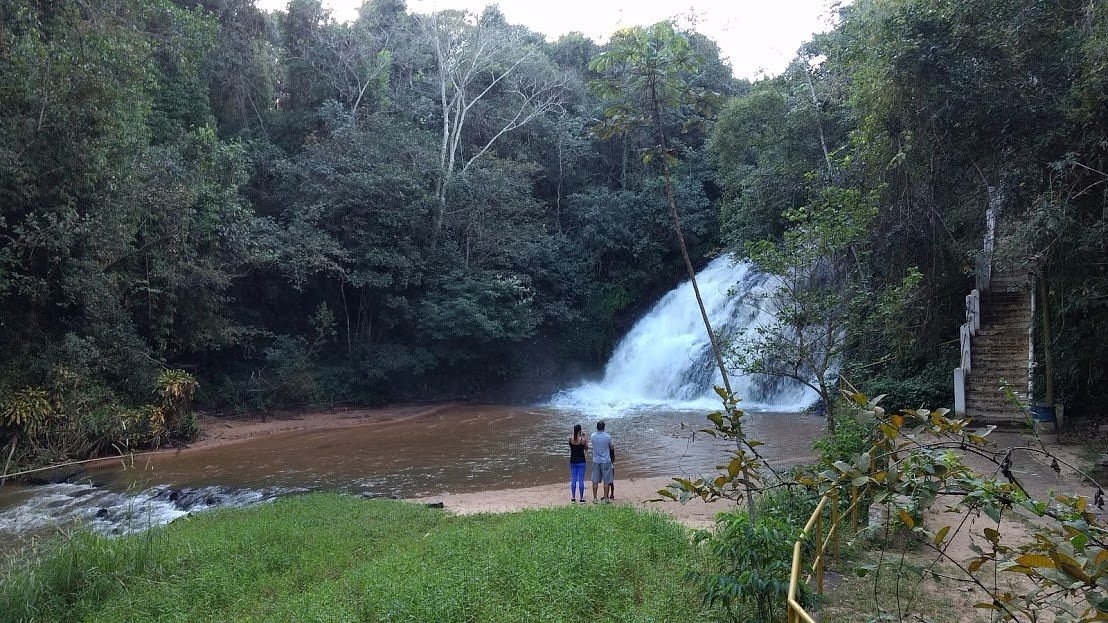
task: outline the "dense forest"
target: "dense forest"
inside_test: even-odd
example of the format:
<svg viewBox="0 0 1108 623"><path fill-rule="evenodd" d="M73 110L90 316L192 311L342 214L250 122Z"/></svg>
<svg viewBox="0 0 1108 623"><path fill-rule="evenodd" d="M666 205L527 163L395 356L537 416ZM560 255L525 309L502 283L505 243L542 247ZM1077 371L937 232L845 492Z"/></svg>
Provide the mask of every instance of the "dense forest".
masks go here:
<svg viewBox="0 0 1108 623"><path fill-rule="evenodd" d="M0 4L0 242L0 442L30 441L48 459L131 445L167 384L166 370L183 370L199 382L195 399L206 408L258 412L278 407L476 396L527 400L602 365L618 337L657 296L683 278L682 262L672 231L651 129L598 133L613 91L596 86L625 79L618 68L590 69L590 60L631 35L621 31L604 46L574 33L553 41L507 21L494 5L480 14L414 14L399 0L366 1L354 22L336 23L316 0L291 0L285 12L263 13L249 0L16 0ZM1094 0L859 0L841 10L835 28L806 43L784 74L752 83L734 79L714 42L694 32L683 32L698 62L681 77L690 94L662 110L675 196L691 255L700 263L721 252L768 259L767 248L815 234L831 241L845 268L842 369L854 382L906 404L948 405L964 297L972 286L991 191L1021 227L1003 255L1044 280L1055 331L1051 343L1059 396L1075 414L1096 417L1107 392L1108 303L1108 5ZM69 430L65 439L46 439L50 428Z"/></svg>

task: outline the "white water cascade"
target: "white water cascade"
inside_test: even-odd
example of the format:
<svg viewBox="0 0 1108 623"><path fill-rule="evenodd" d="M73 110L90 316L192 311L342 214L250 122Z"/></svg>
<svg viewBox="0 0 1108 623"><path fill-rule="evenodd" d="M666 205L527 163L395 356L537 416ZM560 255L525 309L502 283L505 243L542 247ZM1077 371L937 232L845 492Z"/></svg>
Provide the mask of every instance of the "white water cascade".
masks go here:
<svg viewBox="0 0 1108 623"><path fill-rule="evenodd" d="M550 405L610 417L644 408L717 409L722 404L712 387L722 384L690 282L686 281L665 295L618 343L600 381L586 383L560 392L551 399ZM738 337L771 320L754 302L758 295L768 286L770 279L747 263L737 263L727 255L714 260L697 275L697 280L710 321L718 333ZM767 377L733 375L731 379L732 389L741 400L740 408L757 410L791 412L803 410L817 399L815 392L795 381Z"/></svg>

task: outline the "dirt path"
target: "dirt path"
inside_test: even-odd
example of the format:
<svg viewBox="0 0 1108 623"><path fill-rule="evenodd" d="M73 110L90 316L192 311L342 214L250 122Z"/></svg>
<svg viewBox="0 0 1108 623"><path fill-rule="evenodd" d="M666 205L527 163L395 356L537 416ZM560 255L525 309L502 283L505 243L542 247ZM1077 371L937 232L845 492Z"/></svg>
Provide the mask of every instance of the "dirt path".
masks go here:
<svg viewBox="0 0 1108 623"><path fill-rule="evenodd" d="M915 545L904 551L906 563L923 568L933 568L950 579L941 583L928 579L920 581L909 573L895 583L911 596L918 585L918 598L903 620L987 622L994 620L992 611L973 607L979 603L992 601L984 591L964 578L969 561L979 556L975 550L988 552L992 546L985 534L986 530L998 530L1003 545L1012 546L1032 541L1034 530L1045 521L1018 507L1005 511L999 523L983 514L970 514L960 507L951 508L959 499L954 496L939 498L923 518L930 530L937 531L944 526L951 527L944 544L944 553L959 564L940 556L929 546ZM1092 498L1097 488L1065 463L1085 470L1079 446L1039 440L1029 435L999 432L990 437L1000 449L1027 447L1042 449L1058 457L1057 471L1049 455L1013 449L1011 472L1034 499L1049 500L1052 493L1079 494ZM1019 595L1034 588L1027 578L1017 573L995 572L992 563L985 563L974 575L988 586ZM855 592L874 593L871 579L867 582L848 582L840 589L832 590L829 612L839 615L843 605L858 601ZM987 477L999 476L996 465L971 455L965 462ZM828 617L830 621L850 620L872 611L872 600L861 605L863 612L847 610L845 615ZM899 560L901 553L899 546L894 545L885 552L885 559ZM881 606L894 612L895 600L887 594ZM892 582L887 579L881 591L891 591ZM1053 617L1046 615L1040 620L1051 621ZM841 569L842 574L851 575L848 569ZM879 554L875 550L871 554L875 560Z"/></svg>

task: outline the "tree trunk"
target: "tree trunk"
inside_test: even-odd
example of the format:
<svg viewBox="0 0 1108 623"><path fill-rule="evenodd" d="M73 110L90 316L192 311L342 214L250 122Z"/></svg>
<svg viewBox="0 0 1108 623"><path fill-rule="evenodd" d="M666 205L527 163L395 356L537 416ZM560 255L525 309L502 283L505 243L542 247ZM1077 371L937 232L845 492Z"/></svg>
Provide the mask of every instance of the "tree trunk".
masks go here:
<svg viewBox="0 0 1108 623"><path fill-rule="evenodd" d="M806 67L805 73L817 123L817 127L823 153L828 171L829 177L833 174L832 162L830 157L823 126L821 113L818 100L810 74Z"/></svg>
<svg viewBox="0 0 1108 623"><path fill-rule="evenodd" d="M834 435L835 431L835 424L833 408L833 402L831 398L831 393L825 382L821 379L819 383L819 390L821 401L824 407L828 430L829 434Z"/></svg>
<svg viewBox="0 0 1108 623"><path fill-rule="evenodd" d="M696 278L696 274L688 252L676 206L668 160L668 155L656 90L652 83L650 90L652 106L652 119L664 176L665 190L670 215L679 247L712 349L714 358L720 372L724 388L729 398L734 397L721 349L706 311ZM752 521L755 516L755 510L751 476L748 468L743 467L743 476L747 483L745 493L748 513ZM738 424L738 435L736 441L737 450L742 451L746 445L745 433Z"/></svg>
<svg viewBox="0 0 1108 623"><path fill-rule="evenodd" d="M1042 321L1043 337L1042 341L1044 370L1044 405L1052 408L1055 402L1054 387L1054 370L1051 345L1052 341L1051 309L1049 299L1049 292L1047 271L1045 264L1038 280L1039 300L1040 313Z"/></svg>
<svg viewBox="0 0 1108 623"><path fill-rule="evenodd" d="M558 174L556 189L556 223L558 232L562 233L561 199L564 176L563 147L563 136L559 130L557 146Z"/></svg>

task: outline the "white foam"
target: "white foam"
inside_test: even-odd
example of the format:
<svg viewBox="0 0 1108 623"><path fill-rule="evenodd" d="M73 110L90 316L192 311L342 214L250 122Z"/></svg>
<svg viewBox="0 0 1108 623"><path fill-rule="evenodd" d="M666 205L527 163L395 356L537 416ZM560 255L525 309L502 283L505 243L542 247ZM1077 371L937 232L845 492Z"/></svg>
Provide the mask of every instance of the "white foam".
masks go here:
<svg viewBox="0 0 1108 623"><path fill-rule="evenodd" d="M722 403L713 388L723 384L690 282L686 281L662 297L617 345L601 380L582 384L559 392L550 399L548 406L611 418L644 409L695 410L699 411L719 409ZM708 316L717 332L738 337L749 334L773 319L755 303L771 282L769 277L756 271L749 263L738 262L725 255L713 261L696 276ZM791 412L803 410L816 400L816 393L799 382L734 374L730 381L743 409Z"/></svg>
<svg viewBox="0 0 1108 623"><path fill-rule="evenodd" d="M128 534L164 524L192 513L228 506L240 507L252 505L271 500L287 490L234 490L221 487L209 487L174 489L167 486L158 486L136 492L120 493L88 483L62 483L32 487L19 503L0 511L0 532L16 534L37 531L57 526L81 525L103 534Z"/></svg>

